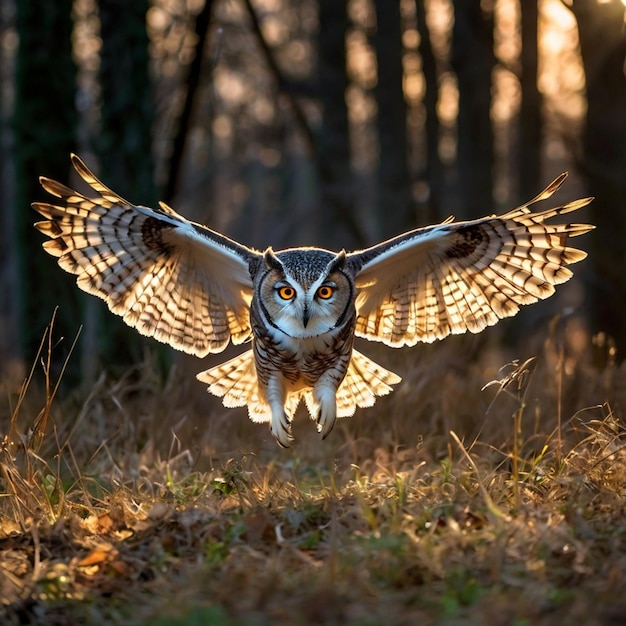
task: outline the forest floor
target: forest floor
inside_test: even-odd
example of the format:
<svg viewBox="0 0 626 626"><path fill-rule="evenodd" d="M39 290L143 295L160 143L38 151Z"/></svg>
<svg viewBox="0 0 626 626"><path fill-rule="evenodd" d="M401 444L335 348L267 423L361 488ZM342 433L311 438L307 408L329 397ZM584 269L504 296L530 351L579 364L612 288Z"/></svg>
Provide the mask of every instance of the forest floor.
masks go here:
<svg viewBox="0 0 626 626"><path fill-rule="evenodd" d="M297 414L294 448L278 449L264 425L249 424L245 411L227 411L212 403L190 373L176 369L165 382L156 379L150 362L115 382L102 378L87 390L55 398L55 381L38 373L20 390L3 386L7 402L0 416L0 610L1 624L269 625L534 624L623 624L626 615L626 428L618 413L626 370L610 362L600 370L567 343L548 338L537 346L537 358L499 370L504 355L453 340L450 348L423 347L418 363L405 355L376 358L405 377L395 393L340 423L326 441L320 442L312 422Z"/></svg>

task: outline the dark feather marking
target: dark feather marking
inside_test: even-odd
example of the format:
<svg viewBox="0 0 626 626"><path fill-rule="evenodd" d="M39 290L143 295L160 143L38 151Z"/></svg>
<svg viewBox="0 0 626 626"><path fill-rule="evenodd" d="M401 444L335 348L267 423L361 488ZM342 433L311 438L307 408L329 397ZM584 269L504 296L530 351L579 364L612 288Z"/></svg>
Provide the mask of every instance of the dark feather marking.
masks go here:
<svg viewBox="0 0 626 626"><path fill-rule="evenodd" d="M156 250L165 255L167 255L173 250L173 246L165 242L163 238L163 231L166 229L172 229L171 225L151 217L147 217L143 222L141 226L141 230L143 241L148 248L152 250Z"/></svg>
<svg viewBox="0 0 626 626"><path fill-rule="evenodd" d="M460 228L455 234L455 241L446 249L445 253L448 258L454 258L458 259L470 257L483 242L489 238L483 226L477 225Z"/></svg>

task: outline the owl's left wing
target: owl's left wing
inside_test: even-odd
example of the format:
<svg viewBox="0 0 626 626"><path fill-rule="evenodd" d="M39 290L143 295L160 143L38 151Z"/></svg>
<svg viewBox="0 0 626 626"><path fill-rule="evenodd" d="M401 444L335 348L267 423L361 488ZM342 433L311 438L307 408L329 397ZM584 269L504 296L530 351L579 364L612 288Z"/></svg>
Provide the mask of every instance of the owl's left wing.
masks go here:
<svg viewBox="0 0 626 626"><path fill-rule="evenodd" d="M43 244L44 249L58 260L60 267L77 276L77 285L85 291L104 299L111 311L121 316L128 325L175 348L200 357L223 350L229 342L241 343L250 337L249 305L252 297L252 286L248 264L260 258L260 254L205 227L187 220L163 203L156 209L132 205L102 184L76 155L72 155L72 162L79 175L97 194L87 197L54 180L42 177L41 184L47 192L60 199L56 204L34 202L33 207L47 219L34 225L51 239Z"/></svg>
<svg viewBox="0 0 626 626"><path fill-rule="evenodd" d="M565 180L567 174L562 174L532 201L500 217L492 216L472 221L455 223L449 220L439 225L415 230L364 250L348 253L347 262L353 273L358 291L356 335L395 347L431 341L467 331L476 333L504 318L515 315L522 304L529 304L548 297L554 292L554 285L567 281L573 274L566 266L584 259L587 253L567 246L567 238L584 234L594 227L586 224L546 224L547 219L574 211L588 204L593 198L580 199L550 210L532 213L529 206L552 195Z"/></svg>

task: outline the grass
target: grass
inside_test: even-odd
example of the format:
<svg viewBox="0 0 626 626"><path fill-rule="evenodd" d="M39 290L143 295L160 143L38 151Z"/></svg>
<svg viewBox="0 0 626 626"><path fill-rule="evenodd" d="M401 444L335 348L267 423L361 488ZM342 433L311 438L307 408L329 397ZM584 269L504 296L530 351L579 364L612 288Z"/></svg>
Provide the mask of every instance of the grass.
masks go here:
<svg viewBox="0 0 626 626"><path fill-rule="evenodd" d="M184 364L165 381L156 380L149 362L116 381L100 378L88 390L60 397L50 363L51 342L47 333L32 372L21 386L3 385L7 403L0 417L4 437L0 451L0 621L5 624L263 625L268 624L487 624L620 623L626 611L626 429L617 412L622 403L626 369L617 365L606 343L581 339L579 327L574 324L535 341L536 357L498 369L508 356L474 338L464 338L399 353L380 352L380 361L405 374L405 382L392 396L340 423L327 442L319 442L312 424L299 415L294 449L279 450L265 428L248 422L244 412L227 412L198 389ZM606 357L601 369L591 362L598 350Z"/></svg>

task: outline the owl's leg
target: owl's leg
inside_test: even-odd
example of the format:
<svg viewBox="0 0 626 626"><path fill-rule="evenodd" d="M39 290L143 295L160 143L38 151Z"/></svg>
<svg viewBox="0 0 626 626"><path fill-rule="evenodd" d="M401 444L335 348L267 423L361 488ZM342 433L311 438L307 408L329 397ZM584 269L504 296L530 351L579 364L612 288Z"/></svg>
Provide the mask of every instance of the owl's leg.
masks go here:
<svg viewBox="0 0 626 626"><path fill-rule="evenodd" d="M313 392L314 397L319 406L317 418L318 431L320 432L322 439L325 439L331 432L335 424L337 411L336 404L337 382L330 376L322 376L315 386Z"/></svg>
<svg viewBox="0 0 626 626"><path fill-rule="evenodd" d="M273 436L282 447L290 447L294 438L291 433L291 422L287 416L284 408L286 400L286 392L283 380L281 375L273 375L269 380L265 392L266 400L270 407L272 416L271 421L271 431Z"/></svg>

